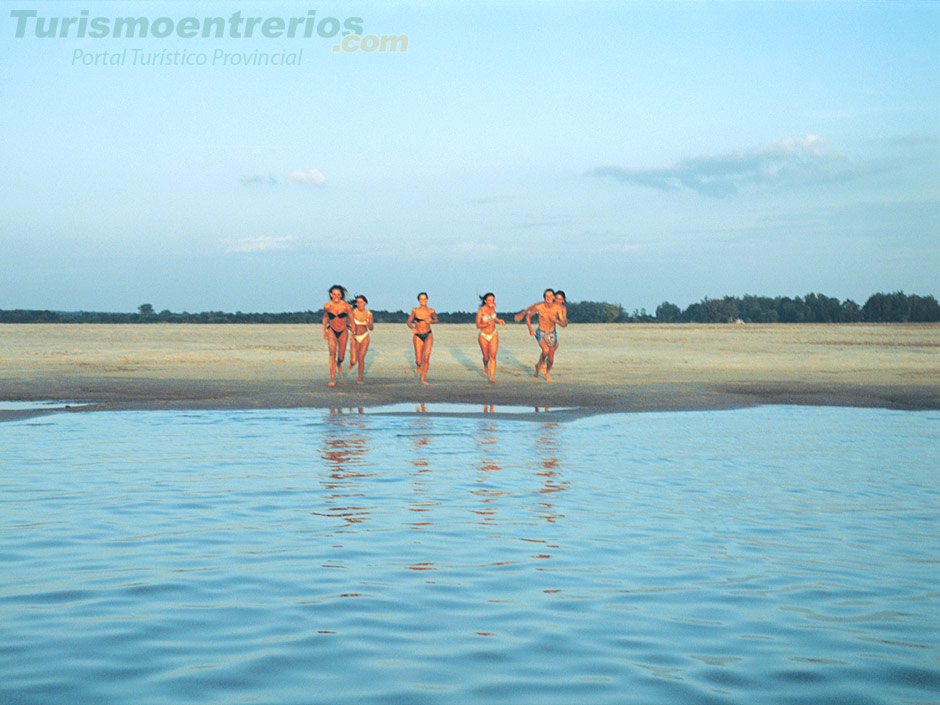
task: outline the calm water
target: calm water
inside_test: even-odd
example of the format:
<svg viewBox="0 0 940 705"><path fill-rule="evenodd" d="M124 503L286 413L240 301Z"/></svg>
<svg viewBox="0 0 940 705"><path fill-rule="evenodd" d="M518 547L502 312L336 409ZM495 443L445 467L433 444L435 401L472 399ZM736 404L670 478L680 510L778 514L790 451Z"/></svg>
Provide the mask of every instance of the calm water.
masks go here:
<svg viewBox="0 0 940 705"><path fill-rule="evenodd" d="M526 703L937 703L940 690L940 413L826 408L765 407L731 411L609 415L562 422L548 413L532 418L335 413L313 410L178 412L64 413L0 425L0 703Z"/></svg>

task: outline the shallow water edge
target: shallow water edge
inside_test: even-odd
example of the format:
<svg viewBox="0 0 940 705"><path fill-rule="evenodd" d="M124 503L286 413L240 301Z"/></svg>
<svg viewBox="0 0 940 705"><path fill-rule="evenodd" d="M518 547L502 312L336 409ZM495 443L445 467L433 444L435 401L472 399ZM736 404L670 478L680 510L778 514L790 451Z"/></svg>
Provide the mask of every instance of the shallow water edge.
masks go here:
<svg viewBox="0 0 940 705"><path fill-rule="evenodd" d="M559 422L553 413L468 416L428 405L426 413L357 409L60 413L0 427L6 460L0 478L0 701L23 703L127 702L182 705L192 702L369 703L651 704L928 703L940 685L940 593L936 588L940 535L940 413L772 406L729 411L595 415Z"/></svg>

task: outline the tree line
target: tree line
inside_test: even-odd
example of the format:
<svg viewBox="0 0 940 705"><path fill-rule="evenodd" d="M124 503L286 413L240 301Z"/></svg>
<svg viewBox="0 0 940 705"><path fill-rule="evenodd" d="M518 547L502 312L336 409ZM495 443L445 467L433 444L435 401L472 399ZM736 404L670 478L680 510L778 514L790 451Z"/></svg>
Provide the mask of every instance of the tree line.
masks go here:
<svg viewBox="0 0 940 705"><path fill-rule="evenodd" d="M892 293L874 293L861 307L851 299L842 300L814 293L801 297L766 297L747 295L740 297L726 297L719 299L704 299L681 310L678 306L665 302L657 308L654 320L661 322L723 323L740 321L747 323L862 323L940 322L940 304L934 296L907 295L900 291Z"/></svg>
<svg viewBox="0 0 940 705"><path fill-rule="evenodd" d="M940 322L940 304L934 296L908 295L900 292L874 294L861 306L850 299L843 300L815 293L800 297L727 296L719 299L706 298L683 309L669 301L660 304L653 315L640 308L628 313L620 304L588 301L567 303L568 321L576 323L851 323ZM0 323L111 323L276 324L319 324L322 320L324 310L280 313L255 313L211 311L197 313L164 311L157 312L151 304L142 304L136 313L68 312L41 310L0 310ZM409 315L403 311L372 310L376 323L404 323ZM438 313L439 320L444 323L473 323L476 312ZM497 314L508 319L512 312Z"/></svg>

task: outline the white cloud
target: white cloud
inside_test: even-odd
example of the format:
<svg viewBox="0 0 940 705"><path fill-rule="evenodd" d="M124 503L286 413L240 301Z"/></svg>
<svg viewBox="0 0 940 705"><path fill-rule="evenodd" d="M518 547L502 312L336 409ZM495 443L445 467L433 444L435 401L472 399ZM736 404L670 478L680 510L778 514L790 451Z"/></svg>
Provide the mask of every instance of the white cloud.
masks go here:
<svg viewBox="0 0 940 705"><path fill-rule="evenodd" d="M898 140L901 144L910 145L932 145L937 144L940 140L936 135L925 133L911 133L902 137Z"/></svg>
<svg viewBox="0 0 940 705"><path fill-rule="evenodd" d="M258 174L244 175L240 180L242 184L247 186L260 185L277 185L278 181L274 175L270 173L264 175Z"/></svg>
<svg viewBox="0 0 940 705"><path fill-rule="evenodd" d="M227 253L252 253L290 249L294 242L298 240L297 236L291 235L278 237L266 236L257 236L238 239L226 239L221 241L223 249Z"/></svg>
<svg viewBox="0 0 940 705"><path fill-rule="evenodd" d="M802 153L806 153L814 155L820 155L826 143L824 139L816 135L808 135L801 138L786 138L773 143L765 150L769 153L797 154Z"/></svg>
<svg viewBox="0 0 940 705"><path fill-rule="evenodd" d="M305 170L295 170L290 174L290 178L296 182L310 184L318 186L322 186L326 184L326 177L318 169L312 168Z"/></svg>
<svg viewBox="0 0 940 705"><path fill-rule="evenodd" d="M592 176L612 177L621 181L663 190L689 189L703 195L721 197L736 193L742 186L759 183L804 183L852 176L852 171L836 167L845 159L840 155L827 152L825 140L816 134L798 138L786 138L758 148L684 159L672 164L657 167L629 168L610 166L595 168L587 173Z"/></svg>

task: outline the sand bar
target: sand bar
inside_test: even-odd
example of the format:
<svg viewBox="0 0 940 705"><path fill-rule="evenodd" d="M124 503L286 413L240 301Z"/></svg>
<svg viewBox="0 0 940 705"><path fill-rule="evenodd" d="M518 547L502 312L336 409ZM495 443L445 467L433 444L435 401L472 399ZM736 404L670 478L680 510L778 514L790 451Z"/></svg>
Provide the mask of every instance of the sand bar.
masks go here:
<svg viewBox="0 0 940 705"><path fill-rule="evenodd" d="M333 389L328 386L327 348L318 325L72 325L0 325L0 400L52 400L87 403L80 410L316 407L353 408L405 402L450 402L554 408L575 407L590 412L729 408L763 403L862 406L904 409L940 409L940 324L759 325L573 324L561 332L552 384L532 377L539 349L522 324L501 328L496 385L486 381L473 325L437 325L427 386L421 386L414 375L412 337L405 325L378 324L372 335L365 384L359 386L348 372ZM36 411L0 411L0 418L20 418Z"/></svg>

